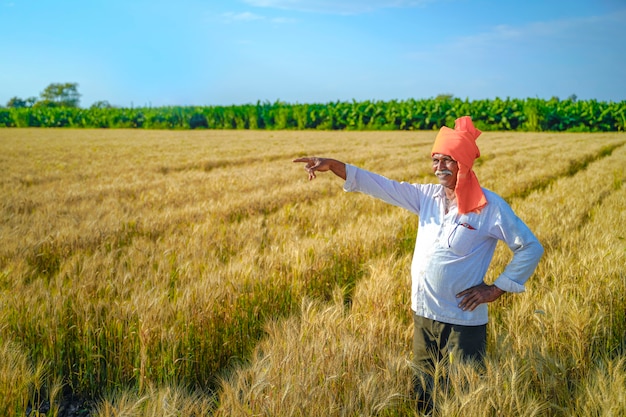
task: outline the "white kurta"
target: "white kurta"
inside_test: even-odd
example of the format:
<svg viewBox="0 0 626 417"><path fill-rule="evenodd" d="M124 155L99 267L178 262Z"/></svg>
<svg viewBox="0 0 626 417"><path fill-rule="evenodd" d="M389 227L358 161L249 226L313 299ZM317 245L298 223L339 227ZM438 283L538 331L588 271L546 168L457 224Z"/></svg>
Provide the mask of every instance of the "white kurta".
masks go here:
<svg viewBox="0 0 626 417"><path fill-rule="evenodd" d="M525 283L534 271L543 253L543 248L535 236L503 199L491 191L483 189L488 203L480 213L459 214L454 206L445 214L445 188L438 184L416 184L394 181L351 165L346 165L347 178L343 189L347 191L359 191L408 210L420 216L411 270L412 279L411 306L417 315L442 322L470 326L488 323L487 303L480 305L473 311L463 311L458 305L460 301L455 295L468 288L482 283L494 253L498 239L504 241L514 254L511 261L493 284L506 292L523 292Z"/></svg>

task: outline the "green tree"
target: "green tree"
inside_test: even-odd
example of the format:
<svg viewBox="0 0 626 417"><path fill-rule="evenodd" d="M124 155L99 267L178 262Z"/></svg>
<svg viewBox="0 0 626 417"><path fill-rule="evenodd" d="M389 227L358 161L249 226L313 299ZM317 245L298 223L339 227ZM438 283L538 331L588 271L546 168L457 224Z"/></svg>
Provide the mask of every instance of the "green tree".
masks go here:
<svg viewBox="0 0 626 417"><path fill-rule="evenodd" d="M104 100L100 100L93 103L90 107L92 109L110 109L114 108L108 101Z"/></svg>
<svg viewBox="0 0 626 417"><path fill-rule="evenodd" d="M24 100L16 96L12 98L7 102L6 107L11 108L27 108L32 107L35 103L37 98L33 97Z"/></svg>
<svg viewBox="0 0 626 417"><path fill-rule="evenodd" d="M436 96L435 100L442 101L451 101L454 97L454 95L449 93L444 93L446 94L440 94Z"/></svg>
<svg viewBox="0 0 626 417"><path fill-rule="evenodd" d="M36 104L46 107L72 107L74 108L79 107L80 97L78 90L78 83L51 83L44 91L40 93L41 101Z"/></svg>

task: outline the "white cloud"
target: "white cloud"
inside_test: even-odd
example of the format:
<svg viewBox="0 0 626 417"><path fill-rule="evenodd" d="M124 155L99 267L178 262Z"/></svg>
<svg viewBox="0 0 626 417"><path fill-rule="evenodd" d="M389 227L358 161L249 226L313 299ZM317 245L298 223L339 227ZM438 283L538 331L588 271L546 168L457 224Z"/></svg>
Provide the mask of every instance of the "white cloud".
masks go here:
<svg viewBox="0 0 626 417"><path fill-rule="evenodd" d="M440 91L452 91L456 96L477 98L495 95L489 91L498 91L497 95L519 97L541 94L545 97L556 96L564 97L574 92L581 97L612 99L623 96L619 72L626 64L626 44L621 40L626 39L626 12L619 12L607 15L536 22L520 25L497 25L483 32L449 39L436 44L417 45L412 53L407 54L406 59L419 63L419 68L428 68L448 77L441 82L450 86ZM601 91L593 85L601 80L615 80L612 91Z"/></svg>
<svg viewBox="0 0 626 417"><path fill-rule="evenodd" d="M250 12L234 13L232 12L222 13L222 17L228 22L242 21L247 22L251 21L264 20L265 17Z"/></svg>
<svg viewBox="0 0 626 417"><path fill-rule="evenodd" d="M620 50L626 52L624 44L614 41L618 39L626 39L626 12L622 11L609 15L535 22L517 26L507 25L498 25L485 32L459 37L448 42L436 45L430 45L412 54L413 58L422 59L447 56L464 57L474 54L492 53L498 51L512 51L521 46L541 50L548 50L552 47L556 48L552 52L555 56L566 52L557 47L568 47L572 48L578 45L582 48L595 45L594 49L598 50L605 49L609 45L621 44ZM592 51L583 50L580 57Z"/></svg>
<svg viewBox="0 0 626 417"><path fill-rule="evenodd" d="M369 12L380 9L389 8L416 7L433 1L435 0L244 0L247 4L257 7L274 8L278 9L335 14L356 14Z"/></svg>
<svg viewBox="0 0 626 417"><path fill-rule="evenodd" d="M296 19L280 17L275 17L271 18L249 12L236 13L232 12L228 12L221 15L223 22L228 23L243 22L264 21L276 24L286 24L295 23Z"/></svg>
<svg viewBox="0 0 626 417"><path fill-rule="evenodd" d="M534 22L527 25L518 27L502 26L495 28L490 37L493 39L533 39L537 40L549 38L566 39L589 39L598 35L605 37L610 35L614 30L626 34L626 12L619 12L617 13L601 16L593 16L581 18L564 19L542 22Z"/></svg>

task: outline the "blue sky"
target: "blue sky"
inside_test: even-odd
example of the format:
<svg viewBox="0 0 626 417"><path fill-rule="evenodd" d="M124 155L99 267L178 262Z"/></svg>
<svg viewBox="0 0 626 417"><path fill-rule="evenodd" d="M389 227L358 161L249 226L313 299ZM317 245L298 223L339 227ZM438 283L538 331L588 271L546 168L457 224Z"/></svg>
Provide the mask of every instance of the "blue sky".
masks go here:
<svg viewBox="0 0 626 417"><path fill-rule="evenodd" d="M333 101L422 99L448 93L463 99L552 97L626 101L626 0L213 0L0 0L0 105L5 105L11 97L36 97L52 82L78 82L82 108L102 99L118 106L225 105L279 100L290 103L325 103Z"/></svg>

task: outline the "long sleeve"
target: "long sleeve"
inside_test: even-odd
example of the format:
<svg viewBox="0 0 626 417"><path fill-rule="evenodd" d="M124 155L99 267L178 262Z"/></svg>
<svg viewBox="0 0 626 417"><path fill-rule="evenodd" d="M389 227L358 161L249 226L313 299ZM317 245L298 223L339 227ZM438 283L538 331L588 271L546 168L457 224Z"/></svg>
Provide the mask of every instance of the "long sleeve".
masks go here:
<svg viewBox="0 0 626 417"><path fill-rule="evenodd" d="M420 191L415 185L405 182L400 182L389 179L381 175L370 172L351 165L346 164L346 179L344 186L344 191L355 191L364 193L396 206L404 208L416 214L420 213Z"/></svg>
<svg viewBox="0 0 626 417"><path fill-rule="evenodd" d="M544 252L543 247L535 236L522 220L517 217L508 205L501 205L499 212L499 217L492 228L492 232L499 239L504 241L513 253L512 259L501 274L494 283L498 288L508 292L523 292L525 283L534 272Z"/></svg>

